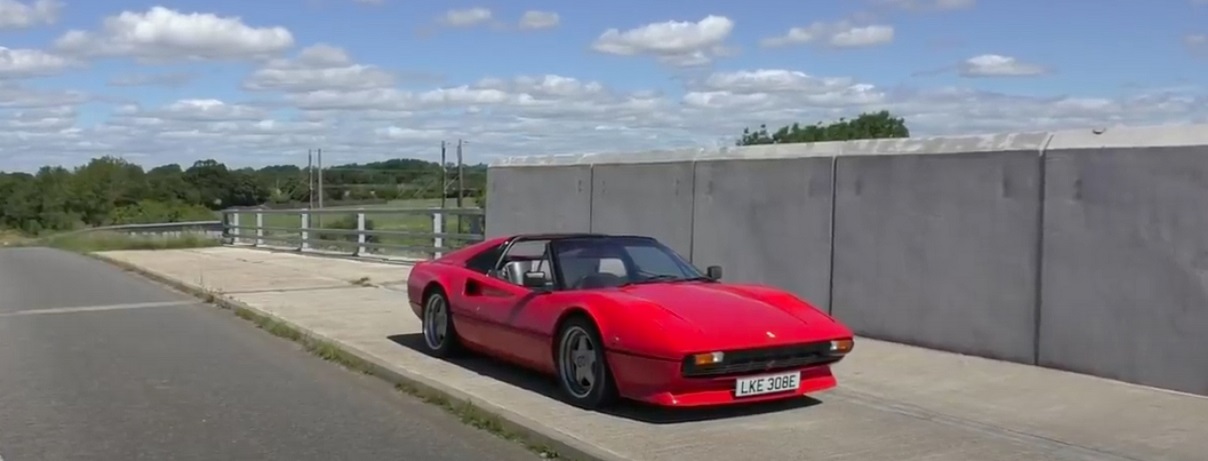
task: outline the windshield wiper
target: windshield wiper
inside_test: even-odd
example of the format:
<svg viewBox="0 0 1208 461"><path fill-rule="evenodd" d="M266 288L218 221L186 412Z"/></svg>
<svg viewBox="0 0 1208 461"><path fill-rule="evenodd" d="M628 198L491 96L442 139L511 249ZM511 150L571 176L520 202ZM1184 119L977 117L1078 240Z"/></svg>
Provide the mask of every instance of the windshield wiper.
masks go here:
<svg viewBox="0 0 1208 461"><path fill-rule="evenodd" d="M629 282L622 285L625 286L658 282L679 282L702 281L706 281L711 282L715 280L704 276L685 277L667 274L661 274L659 275L651 276L643 279Z"/></svg>
<svg viewBox="0 0 1208 461"><path fill-rule="evenodd" d="M673 280L668 281L683 282L695 281L710 282L715 282L715 280L706 276L695 276L691 277L681 278L676 278Z"/></svg>

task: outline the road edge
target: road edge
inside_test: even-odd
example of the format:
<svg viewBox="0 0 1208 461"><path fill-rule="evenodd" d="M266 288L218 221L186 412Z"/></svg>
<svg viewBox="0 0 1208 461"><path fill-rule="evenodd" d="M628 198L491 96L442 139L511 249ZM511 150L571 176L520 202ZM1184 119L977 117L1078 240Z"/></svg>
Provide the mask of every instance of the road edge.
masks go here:
<svg viewBox="0 0 1208 461"><path fill-rule="evenodd" d="M395 370L372 355L247 304L141 267L135 264L94 253L82 253L89 257L133 273L227 310L275 335L303 345L311 352L326 360L333 361L352 370L383 379L398 389L427 403L443 407L466 424L491 433L496 436L521 443L545 459L584 461L633 461L560 432L549 426L484 400L474 398L453 387L404 370Z"/></svg>

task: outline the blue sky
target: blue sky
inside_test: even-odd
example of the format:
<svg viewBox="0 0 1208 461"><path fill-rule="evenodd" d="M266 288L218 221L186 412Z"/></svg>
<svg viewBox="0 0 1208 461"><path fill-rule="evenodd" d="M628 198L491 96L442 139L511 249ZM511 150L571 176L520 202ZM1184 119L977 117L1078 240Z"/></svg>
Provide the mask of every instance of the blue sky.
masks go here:
<svg viewBox="0 0 1208 461"><path fill-rule="evenodd" d="M1089 125L1206 122L1208 0L1167 0L1090 2L1022 0L890 0L583 2L528 0L462 2L385 0L163 1L0 0L0 170L30 170L45 164L75 165L99 155L121 155L148 165L213 158L239 166L302 161L308 147L322 147L336 161L366 161L401 156L435 158L440 140L468 139L467 158L485 162L496 155L709 146L727 143L747 125L811 122L886 108L902 116L921 135L1084 127ZM518 26L525 12L540 12L546 27L525 29ZM138 77L172 84L113 85L114 81ZM796 27L795 39L774 40ZM315 44L309 61L297 57Z"/></svg>

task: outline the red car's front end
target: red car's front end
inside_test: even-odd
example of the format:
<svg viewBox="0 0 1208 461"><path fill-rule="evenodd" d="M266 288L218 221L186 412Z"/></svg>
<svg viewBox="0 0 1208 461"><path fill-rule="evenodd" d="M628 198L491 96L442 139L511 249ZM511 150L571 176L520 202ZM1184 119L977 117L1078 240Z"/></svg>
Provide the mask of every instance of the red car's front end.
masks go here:
<svg viewBox="0 0 1208 461"><path fill-rule="evenodd" d="M833 318L788 293L767 287L718 284L675 283L634 287L612 295L616 300L629 306L624 311L627 316L645 316L648 321L610 328L612 339L607 358L620 393L627 398L658 405L682 407L722 405L783 399L827 390L838 385L830 367L840 361L854 348L852 332Z"/></svg>
<svg viewBox="0 0 1208 461"><path fill-rule="evenodd" d="M638 355L612 350L608 355L608 360L622 394L629 398L657 405L672 406L705 406L773 400L819 392L835 387L837 382L829 367L840 360L852 346L852 339L774 347L689 355L679 361ZM697 365L715 359L719 361Z"/></svg>

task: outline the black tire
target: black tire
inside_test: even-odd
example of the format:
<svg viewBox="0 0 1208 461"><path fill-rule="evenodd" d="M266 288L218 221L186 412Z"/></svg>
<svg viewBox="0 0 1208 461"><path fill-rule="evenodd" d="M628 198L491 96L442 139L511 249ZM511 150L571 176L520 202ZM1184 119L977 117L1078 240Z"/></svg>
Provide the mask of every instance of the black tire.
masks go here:
<svg viewBox="0 0 1208 461"><path fill-rule="evenodd" d="M425 349L432 355L439 358L446 358L455 356L460 350L460 344L450 311L448 299L443 290L438 288L431 291L424 299L424 305L421 326L421 332ZM443 311L443 323L438 321L442 314L437 311Z"/></svg>
<svg viewBox="0 0 1208 461"><path fill-rule="evenodd" d="M590 410L603 409L615 404L619 398L616 386L604 353L603 342L597 328L591 320L582 316L575 316L564 322L558 330L555 342L554 355L557 378L562 395L567 402L578 407ZM582 346L581 340L588 340L591 351L589 356L595 360L589 366L591 374L590 385L585 385L584 375L578 375L575 370L575 346Z"/></svg>

